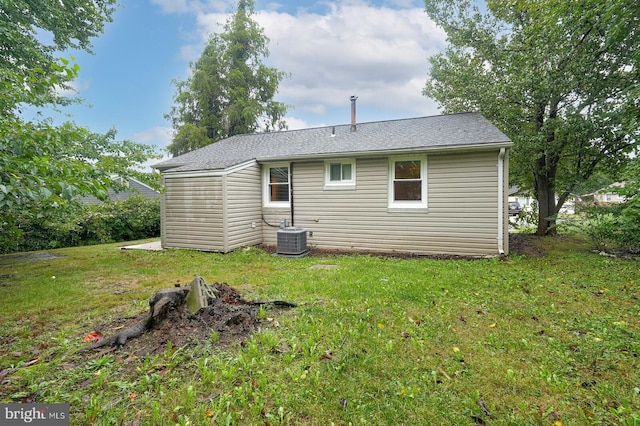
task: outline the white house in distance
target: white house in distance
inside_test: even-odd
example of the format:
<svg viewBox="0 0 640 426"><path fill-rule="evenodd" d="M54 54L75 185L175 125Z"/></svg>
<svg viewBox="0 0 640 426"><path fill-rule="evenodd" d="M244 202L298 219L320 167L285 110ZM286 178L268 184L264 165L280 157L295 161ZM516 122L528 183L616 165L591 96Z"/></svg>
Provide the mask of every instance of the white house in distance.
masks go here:
<svg viewBox="0 0 640 426"><path fill-rule="evenodd" d="M585 200L592 201L599 204L616 204L623 203L626 199L624 196L612 191L616 188L624 188L626 182L615 182L608 186L590 194L585 194L582 198Z"/></svg>
<svg viewBox="0 0 640 426"><path fill-rule="evenodd" d="M518 186L510 186L508 190L508 202L517 202L522 210L532 210L532 206L534 201L533 197L527 192L523 191L522 192Z"/></svg>
<svg viewBox="0 0 640 426"><path fill-rule="evenodd" d="M281 223L303 231L311 248L380 252L399 252L427 255L441 254L482 256L508 254L508 184L510 139L480 114L466 113L364 123L355 123L354 104L351 124L280 132L238 135L154 165L161 173L165 190L162 196L161 220L162 246L166 248L183 248L222 252L259 244L276 245Z"/></svg>

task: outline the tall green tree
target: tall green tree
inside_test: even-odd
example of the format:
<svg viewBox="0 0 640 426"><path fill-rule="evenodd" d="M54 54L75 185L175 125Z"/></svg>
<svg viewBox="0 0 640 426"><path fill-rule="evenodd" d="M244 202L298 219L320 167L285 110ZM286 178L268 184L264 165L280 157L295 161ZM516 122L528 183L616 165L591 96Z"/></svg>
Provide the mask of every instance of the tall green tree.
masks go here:
<svg viewBox="0 0 640 426"><path fill-rule="evenodd" d="M638 144L640 113L640 4L635 0L583 0L576 2L553 0L496 0L487 2L485 10L468 0L425 0L426 12L447 34L448 46L445 52L430 58L430 75L423 93L438 101L446 112L477 111L492 121L514 141L512 156L512 180L532 192L539 203L537 235L554 234L557 213L573 190L597 171L615 172L629 159L628 155Z"/></svg>
<svg viewBox="0 0 640 426"><path fill-rule="evenodd" d="M68 59L55 57L66 49L91 50L91 39L102 32L105 23L110 21L116 0L82 0L60 1L38 0L0 0L0 218L0 245L11 244L20 234L15 222L20 215L39 215L47 209L62 207L79 195L90 194L105 197L111 184L110 175L115 173L126 176L132 166L144 162L153 152L152 147L127 141L115 141L115 129L101 135L70 122L55 126L50 118L26 120L21 113L26 106L41 108L59 108L75 100L62 96L60 91L78 76L79 66Z"/></svg>
<svg viewBox="0 0 640 426"><path fill-rule="evenodd" d="M105 23L111 22L116 0L69 0L61 1L39 0L0 0L0 76L4 84L24 84L30 87L30 93L23 93L28 99L9 99L9 103L0 106L4 107L0 112L6 115L7 109L13 113L21 102L42 106L48 103L69 103L67 99L57 94L57 90L76 76L77 68L68 71L60 65L58 55L62 50L75 49L91 52L91 39L103 33Z"/></svg>
<svg viewBox="0 0 640 426"><path fill-rule="evenodd" d="M259 130L274 131L287 128L283 118L288 108L285 104L273 100L280 82L286 74L266 65L262 62L269 54L267 46L268 40L260 26L251 17L255 13L253 0L239 0L236 13L226 22L223 33L212 35L199 59L191 65L192 75L185 81L174 81L175 86L174 105L165 117L171 121L176 133L168 149L172 155L177 156L236 134L252 133Z"/></svg>

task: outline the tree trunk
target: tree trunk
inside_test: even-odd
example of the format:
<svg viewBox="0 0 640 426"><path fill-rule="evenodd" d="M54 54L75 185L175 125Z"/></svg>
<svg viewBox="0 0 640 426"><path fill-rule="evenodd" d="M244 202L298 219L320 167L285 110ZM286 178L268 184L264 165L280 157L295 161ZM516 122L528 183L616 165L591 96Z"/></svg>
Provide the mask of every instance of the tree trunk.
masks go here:
<svg viewBox="0 0 640 426"><path fill-rule="evenodd" d="M545 174L536 176L536 196L538 204L538 226L536 235L540 236L553 235L557 234L556 222L557 216L555 197L555 188L549 176Z"/></svg>

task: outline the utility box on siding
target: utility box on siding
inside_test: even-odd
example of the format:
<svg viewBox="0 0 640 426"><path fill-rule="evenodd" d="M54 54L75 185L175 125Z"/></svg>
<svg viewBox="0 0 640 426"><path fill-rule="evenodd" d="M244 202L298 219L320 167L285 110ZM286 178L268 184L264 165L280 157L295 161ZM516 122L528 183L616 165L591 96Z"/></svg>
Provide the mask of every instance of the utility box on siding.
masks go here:
<svg viewBox="0 0 640 426"><path fill-rule="evenodd" d="M306 254L308 250L307 247L307 232L305 229L296 227L287 227L277 231L277 242L276 253L280 255L291 256L301 256Z"/></svg>

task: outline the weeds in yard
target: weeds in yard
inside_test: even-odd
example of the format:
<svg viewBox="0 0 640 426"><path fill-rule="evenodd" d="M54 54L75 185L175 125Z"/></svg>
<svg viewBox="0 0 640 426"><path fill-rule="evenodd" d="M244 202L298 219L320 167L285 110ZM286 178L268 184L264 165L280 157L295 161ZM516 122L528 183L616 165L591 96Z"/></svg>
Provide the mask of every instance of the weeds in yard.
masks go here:
<svg viewBox="0 0 640 426"><path fill-rule="evenodd" d="M638 425L640 421L640 265L636 262L596 256L571 239L542 239L546 256L468 261L382 258L361 255L295 259L275 258L255 248L223 255L185 251L121 252L113 245L56 250L66 258L33 263L0 263L1 273L14 276L0 288L0 304L3 327L0 333L0 401L70 402L73 424L156 424L161 425L310 424L495 424L609 424ZM295 310L274 312L260 309L261 329L245 341L220 346L218 331L212 330L211 337L179 348L169 343L161 354L135 358L124 349L115 353L80 355L73 352L83 346L82 337L98 323L145 310L147 298L157 289L189 280L197 273L211 282L225 282L258 298L291 300L300 304ZM338 265L331 269L309 269L316 264Z"/></svg>

